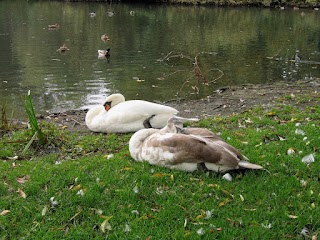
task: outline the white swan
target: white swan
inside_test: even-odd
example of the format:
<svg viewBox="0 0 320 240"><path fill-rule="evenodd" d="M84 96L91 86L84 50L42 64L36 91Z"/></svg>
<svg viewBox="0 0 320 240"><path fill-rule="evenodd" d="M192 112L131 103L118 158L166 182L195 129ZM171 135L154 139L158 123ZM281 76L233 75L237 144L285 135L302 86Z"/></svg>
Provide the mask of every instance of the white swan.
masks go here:
<svg viewBox="0 0 320 240"><path fill-rule="evenodd" d="M113 94L106 98L106 102L102 105L95 106L87 112L85 120L87 126L91 131L107 133L119 133L134 132L144 128L161 128L165 126L169 118L178 114L177 110L171 107L142 100L135 100L125 101L123 94ZM181 118L177 117L183 121L196 121L199 119L189 118Z"/></svg>
<svg viewBox="0 0 320 240"><path fill-rule="evenodd" d="M129 150L132 158L138 161L146 161L152 164L166 167L172 169L182 170L191 172L200 169L204 169L219 172L225 172L231 170L244 168L253 169L262 169L262 166L250 163L247 160L239 151L229 144L225 142L218 136L206 129L196 128L183 128L179 120L173 117L169 120L167 125L161 129L143 129L136 132L131 138L129 142Z"/></svg>

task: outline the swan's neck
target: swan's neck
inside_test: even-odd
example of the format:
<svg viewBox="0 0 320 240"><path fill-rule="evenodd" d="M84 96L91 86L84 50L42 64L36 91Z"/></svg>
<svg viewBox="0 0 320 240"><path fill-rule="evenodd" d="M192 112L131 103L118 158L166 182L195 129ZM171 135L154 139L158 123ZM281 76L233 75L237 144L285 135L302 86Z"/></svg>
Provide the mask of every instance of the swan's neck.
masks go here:
<svg viewBox="0 0 320 240"><path fill-rule="evenodd" d="M140 158L141 150L142 147L148 137L154 133L160 131L157 129L143 129L138 131L131 137L131 138L129 142L129 150L131 155L135 160L139 160L141 161L144 160Z"/></svg>
<svg viewBox="0 0 320 240"><path fill-rule="evenodd" d="M125 99L123 95L121 94L114 94L110 95L110 96L106 98L106 102L111 102L111 108L115 106L120 103L125 102Z"/></svg>
<svg viewBox="0 0 320 240"><path fill-rule="evenodd" d="M98 116L103 111L105 111L104 107L101 105L102 106L98 106L93 108L88 111L86 115L85 120L87 126L90 130L94 131L95 127L96 127L94 122L94 118Z"/></svg>

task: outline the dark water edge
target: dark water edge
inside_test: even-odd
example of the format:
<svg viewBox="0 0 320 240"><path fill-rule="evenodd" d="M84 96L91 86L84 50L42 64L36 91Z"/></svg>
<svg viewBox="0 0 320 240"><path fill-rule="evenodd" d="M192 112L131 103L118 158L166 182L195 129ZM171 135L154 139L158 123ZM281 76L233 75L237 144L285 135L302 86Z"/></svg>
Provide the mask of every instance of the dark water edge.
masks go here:
<svg viewBox="0 0 320 240"><path fill-rule="evenodd" d="M317 11L320 6L320 0L307 0L303 1L299 0L275 0L232 0L138 0L134 1L130 0L61 0L59 1L72 2L93 2L118 3L122 2L123 3L136 3L159 4L171 4L194 5L202 5L200 6L206 5L210 6L239 7L257 7L278 8L295 8L296 11L299 8L316 8Z"/></svg>

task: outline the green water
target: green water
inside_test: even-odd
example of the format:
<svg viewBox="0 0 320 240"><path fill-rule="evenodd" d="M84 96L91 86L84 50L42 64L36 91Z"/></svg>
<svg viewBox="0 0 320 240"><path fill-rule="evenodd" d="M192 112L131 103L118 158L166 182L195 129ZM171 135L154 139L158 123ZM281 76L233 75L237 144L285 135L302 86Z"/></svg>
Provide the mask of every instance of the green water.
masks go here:
<svg viewBox="0 0 320 240"><path fill-rule="evenodd" d="M24 114L22 98L30 88L38 113L53 112L87 107L101 102L108 95L115 92L122 92L128 100L136 98L154 101L165 101L179 97L188 98L202 98L223 86L246 84L267 83L285 80L294 81L320 77L320 11L308 10L289 10L248 8L223 8L120 4L47 2L25 1L0 1L0 103L7 102L7 109L15 109L17 115ZM109 59L98 59L97 49L111 48ZM56 51L64 42L70 50L63 54ZM61 26L56 30L49 30L47 25L57 23ZM297 49L303 61L297 62L293 61ZM100 38L105 32L112 41L103 42ZM96 17L90 17L89 12L96 12ZM195 70L195 60L201 72ZM114 12L114 16L108 16L108 11ZM134 16L130 15L130 11L134 11Z"/></svg>

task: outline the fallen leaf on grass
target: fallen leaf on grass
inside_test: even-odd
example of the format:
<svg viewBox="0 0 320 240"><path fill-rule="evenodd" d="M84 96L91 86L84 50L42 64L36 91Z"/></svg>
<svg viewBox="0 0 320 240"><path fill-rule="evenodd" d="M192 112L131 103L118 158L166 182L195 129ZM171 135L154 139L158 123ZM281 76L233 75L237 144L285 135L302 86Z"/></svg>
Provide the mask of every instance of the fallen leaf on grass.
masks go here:
<svg viewBox="0 0 320 240"><path fill-rule="evenodd" d="M305 227L301 230L300 234L304 236L308 236L309 234L309 230Z"/></svg>
<svg viewBox="0 0 320 240"><path fill-rule="evenodd" d="M69 219L69 222L73 221L82 211L81 209L80 211L76 213L73 217Z"/></svg>
<svg viewBox="0 0 320 240"><path fill-rule="evenodd" d="M91 208L90 210L94 211L94 213L98 215L102 215L103 211L100 209Z"/></svg>
<svg viewBox="0 0 320 240"><path fill-rule="evenodd" d="M313 154L309 154L309 155L304 156L301 161L306 164L309 164L314 162L315 160L314 155Z"/></svg>
<svg viewBox="0 0 320 240"><path fill-rule="evenodd" d="M229 191L222 189L220 190L227 195L231 196L234 200L234 195L232 195Z"/></svg>
<svg viewBox="0 0 320 240"><path fill-rule="evenodd" d="M267 116L271 117L276 115L276 113L274 112L269 112L268 111Z"/></svg>
<svg viewBox="0 0 320 240"><path fill-rule="evenodd" d="M4 210L0 213L0 217L1 216L5 215L10 212L10 210Z"/></svg>
<svg viewBox="0 0 320 240"><path fill-rule="evenodd" d="M102 156L108 160L114 157L114 154L109 154Z"/></svg>
<svg viewBox="0 0 320 240"><path fill-rule="evenodd" d="M304 136L305 134L305 132L304 131L300 129L296 129L295 132L295 134Z"/></svg>
<svg viewBox="0 0 320 240"><path fill-rule="evenodd" d="M77 195L84 196L85 192L85 190L81 189L77 192Z"/></svg>
<svg viewBox="0 0 320 240"><path fill-rule="evenodd" d="M52 198L51 196L50 200L51 208L53 208L59 204L58 201L55 201L53 196Z"/></svg>
<svg viewBox="0 0 320 240"><path fill-rule="evenodd" d="M230 218L228 218L226 219L230 222L230 226L234 227L238 227L243 225L243 224L242 220L234 220Z"/></svg>
<svg viewBox="0 0 320 240"><path fill-rule="evenodd" d="M149 214L145 214L138 218L138 221L143 220L151 219L155 219L155 217L153 215Z"/></svg>
<svg viewBox="0 0 320 240"><path fill-rule="evenodd" d="M110 216L100 215L100 217L108 221L114 216Z"/></svg>
<svg viewBox="0 0 320 240"><path fill-rule="evenodd" d="M241 201L244 202L244 198L243 195L239 194Z"/></svg>
<svg viewBox="0 0 320 240"><path fill-rule="evenodd" d="M271 223L265 223L267 224L261 223L261 226L264 228L269 229L273 226L272 225Z"/></svg>
<svg viewBox="0 0 320 240"><path fill-rule="evenodd" d="M188 220L186 219L188 218L185 218L184 223L184 228L186 228Z"/></svg>
<svg viewBox="0 0 320 240"><path fill-rule="evenodd" d="M220 202L218 206L221 207L223 206L231 200L228 198L224 200L225 201Z"/></svg>
<svg viewBox="0 0 320 240"><path fill-rule="evenodd" d="M151 176L153 177L161 177L169 175L170 174L156 173Z"/></svg>
<svg viewBox="0 0 320 240"><path fill-rule="evenodd" d="M139 189L136 185L133 189L134 193L139 193Z"/></svg>
<svg viewBox="0 0 320 240"><path fill-rule="evenodd" d="M200 235L204 235L205 233L204 229L202 228L201 228L197 230L197 234Z"/></svg>
<svg viewBox="0 0 320 240"><path fill-rule="evenodd" d="M131 213L138 215L139 215L139 211L137 210L132 210Z"/></svg>
<svg viewBox="0 0 320 240"><path fill-rule="evenodd" d="M302 180L301 178L300 183L302 187L306 187L307 185L307 180L306 182L303 178Z"/></svg>
<svg viewBox="0 0 320 240"><path fill-rule="evenodd" d="M125 224L124 232L127 233L131 231L131 229L129 225L130 224Z"/></svg>
<svg viewBox="0 0 320 240"><path fill-rule="evenodd" d="M288 156L289 155L293 155L295 152L296 151L292 148L289 148L287 151Z"/></svg>
<svg viewBox="0 0 320 240"><path fill-rule="evenodd" d="M46 205L42 210L42 216L45 216L46 212L47 212L48 208Z"/></svg>
<svg viewBox="0 0 320 240"><path fill-rule="evenodd" d="M101 231L102 231L104 234L106 230L111 231L112 229L111 225L110 224L108 221L109 220L104 220L100 226Z"/></svg>
<svg viewBox="0 0 320 240"><path fill-rule="evenodd" d="M100 228L103 233L105 233L106 230L111 231L112 229L111 224L110 226L109 220L114 216L106 216L100 215L100 217L104 218L104 221L101 223Z"/></svg>
<svg viewBox="0 0 320 240"><path fill-rule="evenodd" d="M202 213L196 216L195 220L200 220L198 219L204 218L205 213L203 211Z"/></svg>
<svg viewBox="0 0 320 240"><path fill-rule="evenodd" d="M25 199L27 195L19 188L18 187L17 194L18 192L20 196Z"/></svg>
<svg viewBox="0 0 320 240"><path fill-rule="evenodd" d="M131 167L125 167L119 170L122 171L130 171L135 169Z"/></svg>
<svg viewBox="0 0 320 240"><path fill-rule="evenodd" d="M231 174L227 173L223 175L222 178L228 181L232 181L232 177Z"/></svg>
<svg viewBox="0 0 320 240"><path fill-rule="evenodd" d="M17 181L18 183L23 184L28 181L30 177L28 176L25 176L21 177L17 177Z"/></svg>
<svg viewBox="0 0 320 240"><path fill-rule="evenodd" d="M208 187L221 187L217 184L208 184Z"/></svg>
<svg viewBox="0 0 320 240"><path fill-rule="evenodd" d="M251 119L249 118L244 120L246 123L252 123Z"/></svg>
<svg viewBox="0 0 320 240"><path fill-rule="evenodd" d="M211 218L213 213L214 213L214 209L210 210L207 210L205 213L205 219L210 219Z"/></svg>
<svg viewBox="0 0 320 240"><path fill-rule="evenodd" d="M289 215L287 216L291 219L297 219L299 217L295 215Z"/></svg>
<svg viewBox="0 0 320 240"><path fill-rule="evenodd" d="M174 178L174 175L172 174L156 173L151 176L153 177L161 177L170 176L170 178L173 182Z"/></svg>

